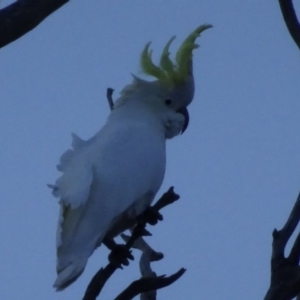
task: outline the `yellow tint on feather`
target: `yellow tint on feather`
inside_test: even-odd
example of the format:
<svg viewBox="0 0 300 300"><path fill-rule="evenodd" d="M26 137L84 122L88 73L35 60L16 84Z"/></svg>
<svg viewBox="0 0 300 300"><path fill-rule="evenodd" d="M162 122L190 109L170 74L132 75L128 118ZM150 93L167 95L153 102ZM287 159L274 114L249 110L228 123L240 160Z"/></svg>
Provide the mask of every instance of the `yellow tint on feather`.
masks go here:
<svg viewBox="0 0 300 300"><path fill-rule="evenodd" d="M149 48L151 43L147 43L141 55L140 63L141 67L143 73L154 77L168 85L176 85L184 82L192 72L191 68L192 64L192 56L193 50L199 47L195 42L202 32L212 27L213 25L205 24L198 27L187 37L179 48L176 54L174 63L170 58L169 48L171 44L176 37L174 36L170 39L164 48L161 57L159 66L155 65L152 60L152 52Z"/></svg>

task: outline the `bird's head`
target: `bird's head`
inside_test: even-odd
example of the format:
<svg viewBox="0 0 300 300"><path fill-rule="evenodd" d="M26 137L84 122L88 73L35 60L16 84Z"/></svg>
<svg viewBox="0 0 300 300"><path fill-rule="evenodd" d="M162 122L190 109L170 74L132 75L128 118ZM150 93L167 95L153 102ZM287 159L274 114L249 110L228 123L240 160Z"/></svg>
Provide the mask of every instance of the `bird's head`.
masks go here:
<svg viewBox="0 0 300 300"><path fill-rule="evenodd" d="M182 126L179 132L183 133L188 126L189 118L187 107L193 100L195 89L193 71L193 50L199 47L195 42L202 32L212 27L211 25L205 24L196 28L183 42L176 53L174 62L170 58L169 48L175 37L174 35L167 43L162 52L159 65L155 64L152 59L152 52L150 49L151 42L147 43L141 55L140 64L142 73L156 78L156 80L151 82L147 81L135 76L133 82L125 87L121 93L124 100L131 94L139 95L139 99L145 100L149 102L152 101L152 106L158 109L165 107L169 110L183 115L184 119Z"/></svg>

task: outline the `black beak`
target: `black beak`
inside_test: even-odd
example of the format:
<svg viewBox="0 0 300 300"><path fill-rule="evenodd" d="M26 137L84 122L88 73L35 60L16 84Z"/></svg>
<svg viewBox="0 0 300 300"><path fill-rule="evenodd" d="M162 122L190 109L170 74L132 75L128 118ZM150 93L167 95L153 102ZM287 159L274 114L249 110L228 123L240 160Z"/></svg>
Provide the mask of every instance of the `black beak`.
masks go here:
<svg viewBox="0 0 300 300"><path fill-rule="evenodd" d="M189 123L189 114L187 108L182 108L178 110L177 109L177 113L179 113L183 115L185 119L185 121L182 129L181 134L183 134L187 128Z"/></svg>

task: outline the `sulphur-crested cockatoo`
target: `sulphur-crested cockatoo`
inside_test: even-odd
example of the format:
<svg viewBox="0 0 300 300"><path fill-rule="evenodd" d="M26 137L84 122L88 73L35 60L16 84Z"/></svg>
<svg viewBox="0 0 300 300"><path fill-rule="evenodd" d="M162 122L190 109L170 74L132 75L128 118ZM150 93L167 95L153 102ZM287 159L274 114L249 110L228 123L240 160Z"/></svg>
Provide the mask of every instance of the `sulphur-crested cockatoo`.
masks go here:
<svg viewBox="0 0 300 300"><path fill-rule="evenodd" d="M60 213L57 234L57 278L53 286L58 290L62 290L77 279L83 271L91 254L102 242L104 237L112 238L132 226L136 217L140 214L150 205L162 183L164 177L166 162L166 139L172 138L185 130L188 123L188 115L186 107L191 103L194 95L194 81L192 69L192 51L199 46L194 42L201 32L211 27L210 25L202 25L192 32L182 44L176 54L175 63L169 57L169 47L174 37L167 43L162 53L159 66L155 65L152 61L148 43L141 55L141 68L144 73L156 77L155 81L149 82L134 76L133 82L122 90L120 98L116 100L114 107L102 129L91 138L85 142L73 133L72 150L67 150L61 157L57 169L63 173L52 187L54 196L59 197Z"/></svg>

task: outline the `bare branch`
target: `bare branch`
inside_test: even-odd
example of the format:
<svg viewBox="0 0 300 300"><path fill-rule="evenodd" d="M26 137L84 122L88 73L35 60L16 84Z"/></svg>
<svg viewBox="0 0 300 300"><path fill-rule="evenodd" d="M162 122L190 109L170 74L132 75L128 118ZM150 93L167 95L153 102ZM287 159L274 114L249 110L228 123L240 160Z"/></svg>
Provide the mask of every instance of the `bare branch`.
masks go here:
<svg viewBox="0 0 300 300"><path fill-rule="evenodd" d="M168 277L162 276L157 277L153 278L143 278L132 283L131 287L129 288L129 292L125 290L125 295L130 294L134 291L136 292L139 285L142 285L138 288L143 292L143 291L147 292L154 289L158 289L163 287L169 285L178 279L185 271L185 269L181 269L176 273ZM101 268L95 275L89 284L84 295L83 300L96 300L106 282L115 271L119 267L110 262L105 268ZM137 219L137 224L134 228L131 235L126 242L125 247L128 251L129 249L134 246L136 240L145 235L149 235L149 232L145 228L147 222L146 215L144 220L140 215ZM157 203L150 209L157 212L162 208L170 204L179 199L179 195L175 194L173 186L157 201ZM106 244L110 247L108 248L113 248L113 242L106 241ZM119 298L122 299L130 299L128 298ZM122 295L121 293L118 297Z"/></svg>
<svg viewBox="0 0 300 300"><path fill-rule="evenodd" d="M1 48L12 42L16 40L30 31L40 24L42 21L69 1L70 0L19 0L0 10L0 48Z"/></svg>
<svg viewBox="0 0 300 300"><path fill-rule="evenodd" d="M130 300L134 298L136 296L142 293L145 293L152 290L156 290L167 286L172 284L184 274L186 270L183 268L179 270L179 271L168 277L165 277L165 275L160 276L152 278L148 278L144 277L130 284L127 289L123 291L120 295L115 298L115 300Z"/></svg>
<svg viewBox="0 0 300 300"><path fill-rule="evenodd" d="M155 273L152 269L150 263L150 262L162 260L164 256L162 252L157 252L151 248L145 240L141 237L134 242L134 243L132 247L133 248L140 250L142 253L140 261L140 267L141 275L144 277L149 277L154 275ZM126 242L128 241L130 237L129 236L125 234L121 234L122 239Z"/></svg>
<svg viewBox="0 0 300 300"><path fill-rule="evenodd" d="M84 296L82 300L96 300L106 282L118 268L118 266L110 262L109 262L105 268L101 268L94 276L88 286ZM135 240L142 236L143 234L147 234L147 231L138 224L134 229L132 233L132 234L128 240L125 245L125 248L129 250L132 246L133 245Z"/></svg>
<svg viewBox="0 0 300 300"><path fill-rule="evenodd" d="M271 283L268 291L264 299L267 300L292 300L300 294L300 268L299 264L300 246L300 236L297 237L290 254L287 258L284 255L285 248L289 240L300 220L300 193L286 223L282 229L278 231L275 229L273 233L272 255L271 264Z"/></svg>
<svg viewBox="0 0 300 300"><path fill-rule="evenodd" d="M300 254L300 233L298 233L298 235L292 248L290 253L289 257L288 257L291 262L295 264L299 264Z"/></svg>
<svg viewBox="0 0 300 300"><path fill-rule="evenodd" d="M290 34L298 47L300 50L300 25L296 15L292 0L279 0L279 2L282 14L285 22Z"/></svg>
<svg viewBox="0 0 300 300"><path fill-rule="evenodd" d="M288 242L295 230L300 220L300 193L286 223L282 229L278 231L276 228L273 232L272 256L271 261L271 281L270 286L264 300L291 300L297 297L297 300L300 300L300 268L299 264L300 256L300 234L299 232L288 257L285 257L285 249ZM279 0L281 11L285 22L290 34L300 50L300 25L296 15L292 0Z"/></svg>
<svg viewBox="0 0 300 300"><path fill-rule="evenodd" d="M159 252L157 252L150 247L144 239L140 237L140 238L136 240L133 246L133 248L140 250L142 253L139 264L140 268L140 271L143 278L153 278L157 277L156 273L152 270L151 266L151 262L160 260L164 257L163 253ZM155 300L156 298L156 290L152 290L145 293L142 293L140 297L141 300ZM129 239L129 236L122 234L121 236L125 242Z"/></svg>
<svg viewBox="0 0 300 300"><path fill-rule="evenodd" d="M171 204L178 200L180 197L179 195L174 192L174 187L170 187L168 191L162 195L162 196L152 207L158 211L166 206Z"/></svg>
<svg viewBox="0 0 300 300"><path fill-rule="evenodd" d="M94 276L88 286L84 296L82 300L96 300L97 297L100 293L102 289L106 282L115 271L117 267L110 263L104 268L101 268Z"/></svg>
<svg viewBox="0 0 300 300"><path fill-rule="evenodd" d="M286 223L283 228L279 231L275 229L273 233L273 248L272 259L279 259L283 257L284 257L284 250L288 241L293 233L299 222L300 218L300 194L299 194L295 204Z"/></svg>

